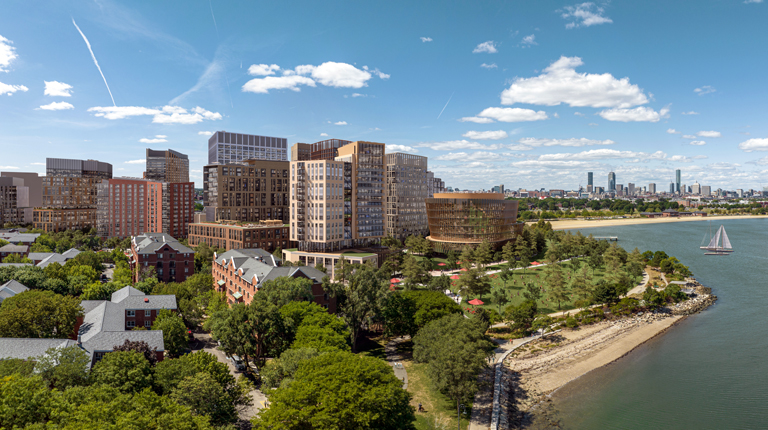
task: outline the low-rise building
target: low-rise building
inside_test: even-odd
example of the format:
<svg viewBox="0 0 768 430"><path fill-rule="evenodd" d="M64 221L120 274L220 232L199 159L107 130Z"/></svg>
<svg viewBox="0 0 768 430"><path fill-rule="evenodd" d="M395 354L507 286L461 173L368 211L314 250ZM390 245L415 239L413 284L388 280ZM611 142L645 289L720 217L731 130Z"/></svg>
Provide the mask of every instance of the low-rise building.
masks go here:
<svg viewBox="0 0 768 430"><path fill-rule="evenodd" d="M0 304L2 304L3 300L14 296L22 293L29 290L29 288L13 279L4 284L0 285Z"/></svg>
<svg viewBox="0 0 768 430"><path fill-rule="evenodd" d="M131 253L130 262L134 282L138 282L142 277L143 273L151 268L155 268L157 279L161 282L183 282L190 276L194 274L194 251L180 243L170 235L162 233L147 233L143 235L133 237L131 243Z"/></svg>
<svg viewBox="0 0 768 430"><path fill-rule="evenodd" d="M312 283L311 290L315 303L327 309L332 313L336 313L336 300L325 292L322 287L322 279L327 275L320 270L307 266L296 266L280 267L281 260L266 251L259 249L241 249L239 250L231 250L221 254L214 254L214 260L212 266L212 274L216 290L220 292L226 292L228 303L233 304L239 302L248 304L263 286L264 283L281 277L300 278L309 279Z"/></svg>
<svg viewBox="0 0 768 430"><path fill-rule="evenodd" d="M0 261L11 255L17 255L21 257L26 257L29 253L29 246L25 245L16 245L11 243L0 247Z"/></svg>
<svg viewBox="0 0 768 430"><path fill-rule="evenodd" d="M367 263L371 264L375 267L380 267L384 259L382 254L368 250L352 249L347 249L342 251L324 252L318 252L300 251L296 248L292 249L283 250L284 260L296 263L301 263L311 267L321 264L327 269L328 274L332 279L335 275L335 267L339 260L343 258L352 264L363 264ZM387 248L379 250L383 253Z"/></svg>
<svg viewBox="0 0 768 430"><path fill-rule="evenodd" d="M57 263L63 266L68 261L76 257L82 251L72 248L60 254L55 252L45 253L36 252L34 253L29 253L28 258L33 261L31 262L39 267L44 268L53 263Z"/></svg>
<svg viewBox="0 0 768 430"><path fill-rule="evenodd" d="M196 246L205 243L212 247L228 250L237 249L260 248L272 253L278 248L284 249L289 247L290 241L290 226L279 220L266 220L258 223L230 222L208 223L210 222L194 223L189 225L188 242L190 246Z"/></svg>

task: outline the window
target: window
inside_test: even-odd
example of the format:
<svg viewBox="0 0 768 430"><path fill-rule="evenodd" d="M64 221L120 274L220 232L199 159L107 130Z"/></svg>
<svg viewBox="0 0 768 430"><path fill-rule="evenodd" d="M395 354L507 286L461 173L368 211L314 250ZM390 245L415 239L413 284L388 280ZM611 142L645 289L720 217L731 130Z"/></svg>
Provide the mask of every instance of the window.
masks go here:
<svg viewBox="0 0 768 430"><path fill-rule="evenodd" d="M128 310L127 312L127 316L130 317L135 317L135 310Z"/></svg>
<svg viewBox="0 0 768 430"><path fill-rule="evenodd" d="M132 328L135 327L135 321L127 321L127 326L128 328Z"/></svg>
<svg viewBox="0 0 768 430"><path fill-rule="evenodd" d="M151 326L151 321L147 321L149 320L145 321L144 322L144 326L149 329Z"/></svg>
<svg viewBox="0 0 768 430"><path fill-rule="evenodd" d="M145 317L151 317L151 310L145 310Z"/></svg>

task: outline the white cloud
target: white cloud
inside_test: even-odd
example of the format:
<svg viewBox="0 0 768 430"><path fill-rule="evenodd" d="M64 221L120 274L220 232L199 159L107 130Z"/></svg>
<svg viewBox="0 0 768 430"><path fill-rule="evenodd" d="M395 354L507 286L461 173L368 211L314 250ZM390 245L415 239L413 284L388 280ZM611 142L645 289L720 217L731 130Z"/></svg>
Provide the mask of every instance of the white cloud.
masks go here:
<svg viewBox="0 0 768 430"><path fill-rule="evenodd" d="M133 160L125 161L125 164L145 164L146 160L142 159L137 159L139 160Z"/></svg>
<svg viewBox="0 0 768 430"><path fill-rule="evenodd" d="M430 37L420 37L421 41L426 43L427 42L431 42L434 40Z"/></svg>
<svg viewBox="0 0 768 430"><path fill-rule="evenodd" d="M609 18L603 15L604 9L591 2L586 2L572 6L567 6L559 11L564 19L573 20L565 25L567 29L571 29L583 26L585 27L614 22Z"/></svg>
<svg viewBox="0 0 768 430"><path fill-rule="evenodd" d="M321 133L320 136L324 137L328 137L328 134L326 133Z"/></svg>
<svg viewBox="0 0 768 430"><path fill-rule="evenodd" d="M25 86L23 85L11 85L0 82L0 95L4 94L10 96L14 93L18 91L26 92L29 89Z"/></svg>
<svg viewBox="0 0 768 430"><path fill-rule="evenodd" d="M1 35L0 36L0 72L8 72L7 67L10 65L12 61L18 57L13 46L10 46L14 43Z"/></svg>
<svg viewBox="0 0 768 430"><path fill-rule="evenodd" d="M701 96L702 95L709 94L717 91L716 90L715 88L711 86L702 86L702 87L694 89L694 92Z"/></svg>
<svg viewBox="0 0 768 430"><path fill-rule="evenodd" d="M48 96L71 97L71 89L74 88L70 85L62 82L54 81L44 81L45 86L44 95Z"/></svg>
<svg viewBox="0 0 768 430"><path fill-rule="evenodd" d="M156 138L160 138L164 139L167 138L167 135L155 135Z"/></svg>
<svg viewBox="0 0 768 430"><path fill-rule="evenodd" d="M693 159L692 158L680 155L675 155L670 157L666 160L673 162L678 162L689 163L693 161Z"/></svg>
<svg viewBox="0 0 768 430"><path fill-rule="evenodd" d="M684 135L680 137L683 137L681 138L688 139L696 139L696 136L694 135Z"/></svg>
<svg viewBox="0 0 768 430"><path fill-rule="evenodd" d="M580 112L574 112L574 115L577 116L586 117L586 115Z"/></svg>
<svg viewBox="0 0 768 430"><path fill-rule="evenodd" d="M481 43L476 46L473 51L473 53L494 53L498 52L494 41L488 41Z"/></svg>
<svg viewBox="0 0 768 430"><path fill-rule="evenodd" d="M747 4L756 4L763 3L764 0L745 0L744 3Z"/></svg>
<svg viewBox="0 0 768 430"><path fill-rule="evenodd" d="M333 87L360 88L366 86L366 82L371 78L371 74L366 71L358 69L352 65L346 63L326 62L312 69L311 76L323 85Z"/></svg>
<svg viewBox="0 0 768 430"><path fill-rule="evenodd" d="M545 154L541 155L538 160L543 161L566 160L578 160L582 161L587 160L612 159L630 159L653 160L662 160L667 158L667 154L661 151L657 151L654 153L650 153L630 151L622 151L611 149L595 149L576 153L567 153Z"/></svg>
<svg viewBox="0 0 768 430"><path fill-rule="evenodd" d="M199 130L198 135L207 136L212 136L213 134L213 132L209 131L200 131Z"/></svg>
<svg viewBox="0 0 768 430"><path fill-rule="evenodd" d="M363 69L377 76L381 79L385 80L390 78L391 76L380 71L378 68L371 70L366 66L363 66Z"/></svg>
<svg viewBox="0 0 768 430"><path fill-rule="evenodd" d="M534 138L522 138L517 142L527 147L549 147L553 146L576 147L603 145L611 145L616 143L611 140L597 140L582 138L558 139Z"/></svg>
<svg viewBox="0 0 768 430"><path fill-rule="evenodd" d="M438 156L435 160L446 161L454 161L473 162L482 161L486 162L501 161L501 154L484 151L478 151L480 152L468 153L464 152L450 153Z"/></svg>
<svg viewBox="0 0 768 430"><path fill-rule="evenodd" d="M462 135L464 137L469 139L486 140L497 140L509 137L508 136L507 132L503 130L499 130L497 131L469 131Z"/></svg>
<svg viewBox="0 0 768 430"><path fill-rule="evenodd" d="M368 95L366 94L357 93L353 93L351 96L354 98L361 97L368 97Z"/></svg>
<svg viewBox="0 0 768 430"><path fill-rule="evenodd" d="M551 106L565 103L573 107L581 107L586 106L599 108L606 107L626 108L647 103L649 99L637 85L630 84L629 78L616 79L610 73L598 74L576 73L575 68L584 64L580 57L567 57L563 56L545 69L543 74L529 78L517 78L510 87L504 90L501 95L501 104L526 103Z"/></svg>
<svg viewBox="0 0 768 430"><path fill-rule="evenodd" d="M588 126L590 126L595 127L599 125L596 123L589 123Z"/></svg>
<svg viewBox="0 0 768 430"><path fill-rule="evenodd" d="M0 166L0 169L11 170L17 170L20 168L16 166Z"/></svg>
<svg viewBox="0 0 768 430"><path fill-rule="evenodd" d="M280 70L279 66L275 64L270 65L264 64L254 64L249 67L248 72L250 75L257 76L263 76L274 75L276 71Z"/></svg>
<svg viewBox="0 0 768 430"><path fill-rule="evenodd" d="M167 139L161 138L143 138L139 140L139 142L144 143L151 144L156 143L160 143L167 142Z"/></svg>
<svg viewBox="0 0 768 430"><path fill-rule="evenodd" d="M682 133L674 129L670 128L665 131L669 134L680 134Z"/></svg>
<svg viewBox="0 0 768 430"><path fill-rule="evenodd" d="M720 132L716 131L699 131L696 136L703 137L718 138L722 136Z"/></svg>
<svg viewBox="0 0 768 430"><path fill-rule="evenodd" d="M518 145L512 144L507 147L508 149L518 151L526 151L531 150L534 148L529 146L523 145Z"/></svg>
<svg viewBox="0 0 768 430"><path fill-rule="evenodd" d="M705 155L697 155L691 158L696 159L706 159L709 157Z"/></svg>
<svg viewBox="0 0 768 430"><path fill-rule="evenodd" d="M124 119L129 117L149 115L153 116L153 123L168 124L195 124L207 120L219 120L223 118L220 113L208 111L198 106L192 109L191 112L186 109L176 106L164 106L161 108L150 108L135 106L114 106L112 107L93 107L88 109L89 112L94 112L95 116L111 120Z"/></svg>
<svg viewBox="0 0 768 430"><path fill-rule="evenodd" d="M695 141L695 140L688 143L691 145L698 146L702 146L706 144L706 142L704 141Z"/></svg>
<svg viewBox="0 0 768 430"><path fill-rule="evenodd" d="M419 151L417 149L410 146L395 144L391 145L386 145L386 149L387 153L400 152L406 152L415 153Z"/></svg>
<svg viewBox="0 0 768 430"><path fill-rule="evenodd" d="M738 148L746 152L759 151L768 151L768 138L754 138L743 142L738 145Z"/></svg>
<svg viewBox="0 0 768 430"><path fill-rule="evenodd" d="M535 36L536 35L532 34L528 36L526 36L523 38L521 43L525 45L536 45L539 43L535 42Z"/></svg>
<svg viewBox="0 0 768 430"><path fill-rule="evenodd" d="M682 112L683 115L699 115L699 113L694 111L689 111L685 112Z"/></svg>
<svg viewBox="0 0 768 430"><path fill-rule="evenodd" d="M464 122L487 123L493 122L495 120L502 122L519 122L545 120L548 119L546 112L542 111L535 111L530 109L514 108L502 108L492 107L485 109L475 117L469 117L461 118L460 121Z"/></svg>
<svg viewBox="0 0 768 430"><path fill-rule="evenodd" d="M269 77L251 79L242 86L242 91L245 92L261 93L265 94L274 89L277 90L288 89L296 92L300 91L300 86L305 85L313 87L316 87L315 81L305 76L291 75L278 77L268 76Z"/></svg>
<svg viewBox="0 0 768 430"><path fill-rule="evenodd" d="M754 164L763 166L764 165L768 165L768 156L766 156L754 161L747 162L747 164Z"/></svg>
<svg viewBox="0 0 768 430"><path fill-rule="evenodd" d="M558 113L556 111L553 115L553 117L558 118L560 117Z"/></svg>
<svg viewBox="0 0 768 430"><path fill-rule="evenodd" d="M668 108L662 108L658 113L651 108L641 106L633 109L616 108L604 110L598 113L604 119L611 121L628 122L657 122L662 118L667 118L669 110Z"/></svg>
<svg viewBox="0 0 768 430"><path fill-rule="evenodd" d="M339 121L333 124L335 125L339 125L340 126L347 125L349 124L345 121Z"/></svg>
<svg viewBox="0 0 768 430"><path fill-rule="evenodd" d="M46 105L42 105L38 108L35 109L37 110L63 110L74 109L74 106L72 104L65 102L53 102L51 103Z"/></svg>
<svg viewBox="0 0 768 430"><path fill-rule="evenodd" d="M47 163L39 162L33 162L29 164L32 165L45 166L46 164Z"/></svg>
<svg viewBox="0 0 768 430"><path fill-rule="evenodd" d="M497 150L502 148L502 146L497 144L486 145L475 142L471 142L466 140L458 140L454 141L434 142L423 142L416 145L418 147L422 147L429 148L433 150L449 151L456 150Z"/></svg>
<svg viewBox="0 0 768 430"><path fill-rule="evenodd" d="M489 64L483 63L480 66L480 67L488 69L493 69L499 67L494 63Z"/></svg>

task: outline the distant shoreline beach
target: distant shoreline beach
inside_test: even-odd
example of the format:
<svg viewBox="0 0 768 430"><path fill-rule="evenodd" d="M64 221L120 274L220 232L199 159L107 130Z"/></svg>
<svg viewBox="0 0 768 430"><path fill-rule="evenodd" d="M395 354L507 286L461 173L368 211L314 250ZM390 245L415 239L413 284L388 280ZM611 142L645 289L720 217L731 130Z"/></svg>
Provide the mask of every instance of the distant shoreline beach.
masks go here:
<svg viewBox="0 0 768 430"><path fill-rule="evenodd" d="M768 220L768 215L725 215L719 216L696 217L692 216L684 217L639 218L600 219L590 220L566 220L550 221L554 230L565 230L610 227L629 225L656 224L663 223L667 223L705 221L714 221L748 219L764 219Z"/></svg>

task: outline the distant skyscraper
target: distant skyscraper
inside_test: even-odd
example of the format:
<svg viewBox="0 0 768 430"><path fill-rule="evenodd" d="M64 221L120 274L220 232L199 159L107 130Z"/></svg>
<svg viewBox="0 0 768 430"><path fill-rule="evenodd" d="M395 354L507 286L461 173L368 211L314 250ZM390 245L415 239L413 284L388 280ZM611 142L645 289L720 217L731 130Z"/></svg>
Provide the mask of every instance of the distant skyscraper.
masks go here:
<svg viewBox="0 0 768 430"><path fill-rule="evenodd" d="M680 192L681 188L681 171L682 170L678 169L676 171L676 182L675 180L676 187L676 191L679 192Z"/></svg>
<svg viewBox="0 0 768 430"><path fill-rule="evenodd" d="M173 183L189 182L189 163L188 156L173 150L158 151L147 148L146 153L146 169L144 177L148 180Z"/></svg>
<svg viewBox="0 0 768 430"><path fill-rule="evenodd" d="M704 196L711 196L711 186L701 186L701 195Z"/></svg>
<svg viewBox="0 0 768 430"><path fill-rule="evenodd" d="M594 185L593 182L593 172L588 172L588 186L591 187Z"/></svg>
<svg viewBox="0 0 768 430"><path fill-rule="evenodd" d="M675 192L676 184L673 182L671 182L670 185L670 194L674 194Z"/></svg>
<svg viewBox="0 0 768 430"><path fill-rule="evenodd" d="M695 195L700 195L701 193L701 185L696 182L691 186L691 193Z"/></svg>
<svg viewBox="0 0 768 430"><path fill-rule="evenodd" d="M233 133L218 131L211 136L208 143L208 164L226 164L241 163L246 160L250 159L276 161L288 161L288 154L287 139L283 138L271 137Z"/></svg>
<svg viewBox="0 0 768 430"><path fill-rule="evenodd" d="M635 184L633 183L628 183L628 195L632 196L633 195L635 194Z"/></svg>
<svg viewBox="0 0 768 430"><path fill-rule="evenodd" d="M648 192L651 194L655 194L656 192L656 184L654 183L650 183L648 186Z"/></svg>
<svg viewBox="0 0 768 430"><path fill-rule="evenodd" d="M608 190L609 192L617 190L616 189L616 176L614 172L610 172L608 175Z"/></svg>

